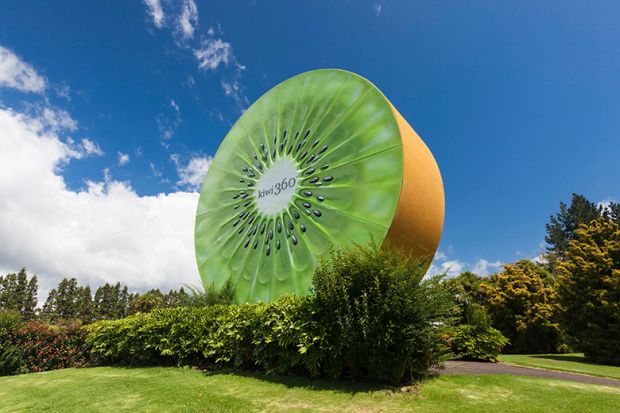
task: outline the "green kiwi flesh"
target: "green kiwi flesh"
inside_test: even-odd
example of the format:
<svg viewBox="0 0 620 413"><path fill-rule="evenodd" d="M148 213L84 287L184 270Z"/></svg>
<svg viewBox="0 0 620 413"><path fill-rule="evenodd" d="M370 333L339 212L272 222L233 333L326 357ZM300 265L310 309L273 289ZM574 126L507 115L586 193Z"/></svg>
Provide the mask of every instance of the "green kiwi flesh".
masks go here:
<svg viewBox="0 0 620 413"><path fill-rule="evenodd" d="M220 289L230 278L235 288L235 301L239 303L273 300L285 294L308 294L313 273L318 261L328 252L330 244L337 247L368 243L370 236L380 243L386 236L397 208L402 182L402 144L398 127L389 103L377 88L364 78L346 71L326 69L307 72L286 80L267 92L246 111L226 135L213 159L202 187L196 216L195 235L196 258L203 284Z"/></svg>

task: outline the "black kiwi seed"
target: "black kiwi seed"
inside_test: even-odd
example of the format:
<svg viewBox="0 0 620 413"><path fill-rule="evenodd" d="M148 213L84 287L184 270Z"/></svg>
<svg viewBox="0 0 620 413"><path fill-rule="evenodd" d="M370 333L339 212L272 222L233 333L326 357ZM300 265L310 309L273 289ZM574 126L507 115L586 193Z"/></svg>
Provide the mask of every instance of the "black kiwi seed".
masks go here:
<svg viewBox="0 0 620 413"><path fill-rule="evenodd" d="M308 129L305 134L304 139L307 138L310 133L310 130Z"/></svg>
<svg viewBox="0 0 620 413"><path fill-rule="evenodd" d="M298 161L302 161L306 156L307 155L307 151L304 151L300 157L299 156Z"/></svg>
<svg viewBox="0 0 620 413"><path fill-rule="evenodd" d="M238 182L242 183L246 182L242 179Z"/></svg>
<svg viewBox="0 0 620 413"><path fill-rule="evenodd" d="M247 175L250 177L255 177L255 174L251 172Z"/></svg>
<svg viewBox="0 0 620 413"><path fill-rule="evenodd" d="M248 238L244 246L244 248L247 248L249 246L251 239L252 238Z"/></svg>
<svg viewBox="0 0 620 413"><path fill-rule="evenodd" d="M299 211L293 210L292 213L295 218L295 219L299 219L300 217L299 213L297 212Z"/></svg>
<svg viewBox="0 0 620 413"><path fill-rule="evenodd" d="M258 169L262 171L263 169L263 165L260 163L258 163L257 166Z"/></svg>
<svg viewBox="0 0 620 413"><path fill-rule="evenodd" d="M273 149L272 156L274 159L276 156L276 149Z"/></svg>
<svg viewBox="0 0 620 413"><path fill-rule="evenodd" d="M273 228L270 227L269 230L269 239L273 239Z"/></svg>
<svg viewBox="0 0 620 413"><path fill-rule="evenodd" d="M310 164L316 157L316 155L314 154L310 156L306 162L308 163L306 164Z"/></svg>
<svg viewBox="0 0 620 413"><path fill-rule="evenodd" d="M267 161L267 156L268 155L264 154L262 156L263 161Z"/></svg>
<svg viewBox="0 0 620 413"><path fill-rule="evenodd" d="M307 202L303 202L302 205L306 208L310 208L311 206L311 204Z"/></svg>
<svg viewBox="0 0 620 413"><path fill-rule="evenodd" d="M258 160L258 158L257 154L254 154L253 156L255 160Z"/></svg>
<svg viewBox="0 0 620 413"><path fill-rule="evenodd" d="M308 196L312 196L312 192L310 191L303 191L303 195Z"/></svg>
<svg viewBox="0 0 620 413"><path fill-rule="evenodd" d="M318 145L319 141L317 140L313 143L312 148L313 148Z"/></svg>
<svg viewBox="0 0 620 413"><path fill-rule="evenodd" d="M250 220L249 222L248 220L248 224L251 225L255 219L256 217L256 215L254 215Z"/></svg>
<svg viewBox="0 0 620 413"><path fill-rule="evenodd" d="M242 169L244 172L248 172L250 170L246 167L242 167L244 168Z"/></svg>
<svg viewBox="0 0 620 413"><path fill-rule="evenodd" d="M261 151L264 151L265 149L264 143L263 145L261 142L260 147Z"/></svg>
<svg viewBox="0 0 620 413"><path fill-rule="evenodd" d="M288 223L288 227L291 231L294 227L294 225L293 224L289 219Z"/></svg>
<svg viewBox="0 0 620 413"><path fill-rule="evenodd" d="M288 149L287 151L287 155L289 155L291 153L293 146L292 144L291 144Z"/></svg>
<svg viewBox="0 0 620 413"><path fill-rule="evenodd" d="M276 245L278 250L280 249L280 244L281 246L280 240L277 240L277 241Z"/></svg>
<svg viewBox="0 0 620 413"><path fill-rule="evenodd" d="M247 198L249 195L248 193L247 193L243 195L242 198L243 199Z"/></svg>
<svg viewBox="0 0 620 413"><path fill-rule="evenodd" d="M293 244L293 245L297 245L297 237L296 239L295 235L291 235L291 240Z"/></svg>
<svg viewBox="0 0 620 413"><path fill-rule="evenodd" d="M328 148L328 146L326 145L322 147L317 153L317 154L321 154L327 150Z"/></svg>
<svg viewBox="0 0 620 413"><path fill-rule="evenodd" d="M236 199L240 197L240 194L235 194L234 196L233 194L233 199Z"/></svg>
<svg viewBox="0 0 620 413"><path fill-rule="evenodd" d="M280 221L278 219L277 225L277 229L278 233L281 233L282 227L282 225Z"/></svg>
<svg viewBox="0 0 620 413"><path fill-rule="evenodd" d="M315 177L313 178L308 182L311 183L315 183L319 181L319 177Z"/></svg>
<svg viewBox="0 0 620 413"><path fill-rule="evenodd" d="M254 186L254 183L250 182L250 184L249 182L247 186L250 187Z"/></svg>
<svg viewBox="0 0 620 413"><path fill-rule="evenodd" d="M311 215L311 211L307 209L304 210L307 215Z"/></svg>
<svg viewBox="0 0 620 413"><path fill-rule="evenodd" d="M297 144L296 151L296 152L299 151L302 145L302 142L300 142Z"/></svg>
<svg viewBox="0 0 620 413"><path fill-rule="evenodd" d="M240 220L239 219L237 220L233 223L233 227L239 224Z"/></svg>
<svg viewBox="0 0 620 413"><path fill-rule="evenodd" d="M287 132L285 128L283 131L283 139L287 138L286 137L286 134Z"/></svg>
<svg viewBox="0 0 620 413"><path fill-rule="evenodd" d="M240 234L244 231L245 227L246 226L242 226L238 232L238 234Z"/></svg>
<svg viewBox="0 0 620 413"><path fill-rule="evenodd" d="M270 246L271 245L267 244L266 251L266 255L269 256L270 254Z"/></svg>
<svg viewBox="0 0 620 413"><path fill-rule="evenodd" d="M312 168L308 168L305 172L305 174L309 175L310 174L314 173L315 171L315 169L311 167Z"/></svg>
<svg viewBox="0 0 620 413"><path fill-rule="evenodd" d="M302 224L300 224L300 228L302 232L306 232L306 227Z"/></svg>
<svg viewBox="0 0 620 413"><path fill-rule="evenodd" d="M251 204L251 201L247 200L249 201L247 201L242 205L245 207L246 207Z"/></svg>
<svg viewBox="0 0 620 413"><path fill-rule="evenodd" d="M329 182L333 180L333 177L332 176L328 176L324 178L323 179L324 182Z"/></svg>
<svg viewBox="0 0 620 413"><path fill-rule="evenodd" d="M317 200L321 202L322 202L326 199L322 196L317 196Z"/></svg>
<svg viewBox="0 0 620 413"><path fill-rule="evenodd" d="M256 240L253 246L253 249L256 249L258 245L258 240Z"/></svg>
<svg viewBox="0 0 620 413"><path fill-rule="evenodd" d="M285 145L283 144L285 143L281 143L280 146L280 152L282 152L284 148Z"/></svg>
<svg viewBox="0 0 620 413"><path fill-rule="evenodd" d="M313 210L314 215L318 217L320 217L322 215L320 211L316 210Z"/></svg>
<svg viewBox="0 0 620 413"><path fill-rule="evenodd" d="M321 169L324 170L330 167L328 166L330 165L326 164L322 166Z"/></svg>
<svg viewBox="0 0 620 413"><path fill-rule="evenodd" d="M252 235L255 235L258 229L258 227L256 224L253 228Z"/></svg>
<svg viewBox="0 0 620 413"><path fill-rule="evenodd" d="M234 209L238 209L240 206L241 205L236 205L234 208Z"/></svg>
<svg viewBox="0 0 620 413"><path fill-rule="evenodd" d="M260 234L262 235L264 233L266 226L264 222L261 227Z"/></svg>

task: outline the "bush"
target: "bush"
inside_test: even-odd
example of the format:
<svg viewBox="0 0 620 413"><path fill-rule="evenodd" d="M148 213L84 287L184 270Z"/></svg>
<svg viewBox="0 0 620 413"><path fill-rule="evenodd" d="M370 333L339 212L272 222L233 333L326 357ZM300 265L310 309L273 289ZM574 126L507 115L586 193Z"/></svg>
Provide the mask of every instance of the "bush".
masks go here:
<svg viewBox="0 0 620 413"><path fill-rule="evenodd" d="M439 363L448 352L441 335L449 325L449 311L452 305L438 278L422 281L425 270L424 265L388 248L361 247L352 251L336 250L329 261L323 262L316 271L313 293L307 297L288 296L271 303L159 309L147 314L137 314L122 320L101 321L87 327L89 333L87 338L93 359L100 363L145 364L193 364L208 368L226 368L259 370L269 373L317 376L387 382L400 382L427 371L430 366Z"/></svg>
<svg viewBox="0 0 620 413"><path fill-rule="evenodd" d="M441 338L443 331L448 327L450 311L453 305L449 292L441 286L441 276L423 280L427 267L424 261L415 260L399 251L384 247L378 248L373 243L368 247L358 247L353 250L334 250L329 261L322 262L315 271L313 298L317 323L321 327L325 350L325 368L329 376L388 382L402 381L424 373L432 366L441 362L448 354Z"/></svg>
<svg viewBox="0 0 620 413"><path fill-rule="evenodd" d="M500 353L504 346L508 344L509 340L503 336L501 332L491 327L483 328L471 325L460 325L451 332L448 340L454 353L458 358L470 360L479 360L496 362Z"/></svg>
<svg viewBox="0 0 620 413"><path fill-rule="evenodd" d="M85 338L86 332L77 325L63 326L53 326L36 322L13 324L9 328L4 328L0 341L0 375L6 375L33 372L37 372L68 367L78 367L86 365L88 357L88 352L85 347Z"/></svg>

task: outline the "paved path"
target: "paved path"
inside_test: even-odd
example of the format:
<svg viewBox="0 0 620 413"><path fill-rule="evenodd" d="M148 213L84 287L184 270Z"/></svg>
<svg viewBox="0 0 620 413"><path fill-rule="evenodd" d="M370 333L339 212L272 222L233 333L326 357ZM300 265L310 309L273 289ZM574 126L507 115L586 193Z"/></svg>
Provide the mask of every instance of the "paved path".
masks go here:
<svg viewBox="0 0 620 413"><path fill-rule="evenodd" d="M436 371L441 375L474 375L497 374L506 374L555 379L568 380L580 382L620 387L620 380L613 379L582 374L535 368L524 367L501 363L493 363L466 361L447 361L444 369Z"/></svg>

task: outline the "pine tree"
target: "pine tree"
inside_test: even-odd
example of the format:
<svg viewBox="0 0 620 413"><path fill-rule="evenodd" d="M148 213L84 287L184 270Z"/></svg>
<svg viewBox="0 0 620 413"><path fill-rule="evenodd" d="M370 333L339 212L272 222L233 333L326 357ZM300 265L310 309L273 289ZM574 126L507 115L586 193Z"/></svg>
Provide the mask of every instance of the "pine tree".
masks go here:
<svg viewBox="0 0 620 413"><path fill-rule="evenodd" d="M28 281L28 276L25 268L22 268L17 274L12 273L0 278L0 309L19 311L25 319L30 319L34 318L37 301L37 289L38 287L36 274Z"/></svg>

